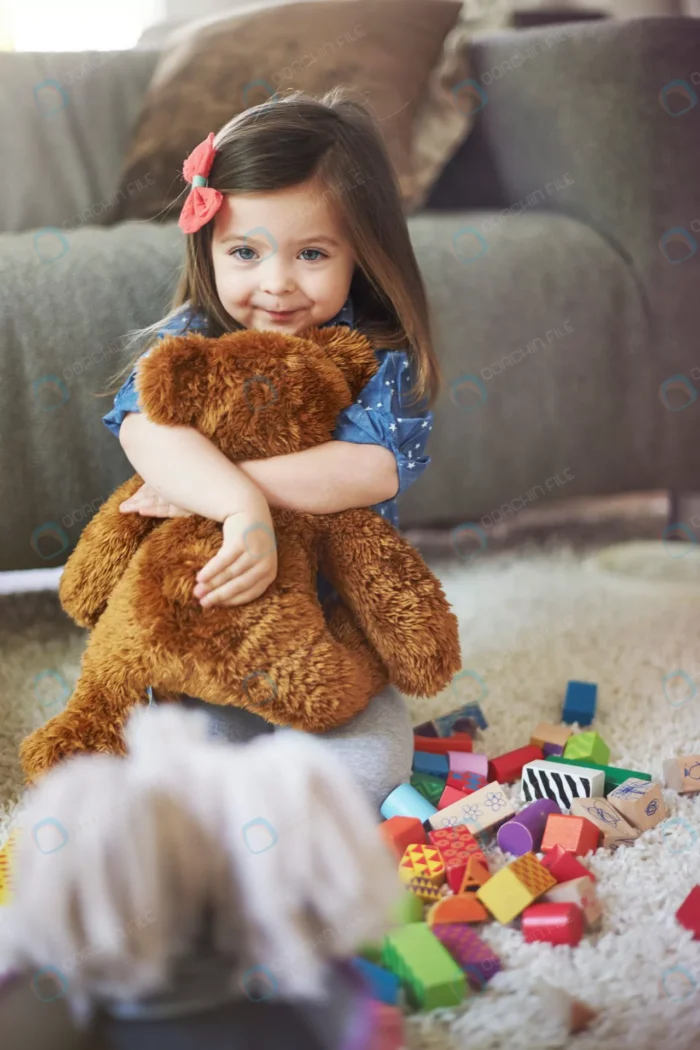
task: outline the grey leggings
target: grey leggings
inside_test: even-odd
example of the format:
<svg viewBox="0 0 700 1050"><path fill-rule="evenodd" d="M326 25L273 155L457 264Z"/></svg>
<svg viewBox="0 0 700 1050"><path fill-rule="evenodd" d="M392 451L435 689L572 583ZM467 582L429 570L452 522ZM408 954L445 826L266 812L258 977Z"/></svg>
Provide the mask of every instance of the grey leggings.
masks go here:
<svg viewBox="0 0 700 1050"><path fill-rule="evenodd" d="M410 779L413 750L413 737L410 716L404 699L393 686L388 686L374 697L365 709L343 726L313 736L324 743L346 764L377 810L394 788ZM237 708L212 705L188 696L183 696L182 703L189 707L206 710L210 717L212 735L219 736L234 742L245 742L262 733L275 731L297 732L293 730L276 728L259 716Z"/></svg>

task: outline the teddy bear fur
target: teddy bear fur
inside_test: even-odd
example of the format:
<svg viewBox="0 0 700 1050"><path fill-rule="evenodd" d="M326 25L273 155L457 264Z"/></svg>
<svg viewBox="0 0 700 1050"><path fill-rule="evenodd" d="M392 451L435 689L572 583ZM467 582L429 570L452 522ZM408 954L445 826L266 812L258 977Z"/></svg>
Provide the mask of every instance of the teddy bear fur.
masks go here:
<svg viewBox="0 0 700 1050"><path fill-rule="evenodd" d="M358 713L389 680L408 695L436 695L461 667L457 623L439 583L416 550L379 514L366 508L317 515L272 507L278 562L277 578L258 599L237 607L202 607L193 594L196 572L220 550L223 525L196 515L167 519L120 513L119 505L144 482L136 474L113 493L86 526L62 573L58 594L64 610L80 625L91 629L77 685L64 710L23 741L19 755L29 782L63 759L81 751L124 753L123 727L134 706L145 702L149 685L160 694L186 693L210 703L245 708L276 724L318 733L344 723ZM214 338L193 334L162 339L140 361L136 382L144 412L157 424L196 427L233 462L295 453L331 440L338 413L353 402L379 366L371 344L362 334L342 326L308 329L299 337L249 329ZM318 566L341 596L327 621L317 595Z"/></svg>

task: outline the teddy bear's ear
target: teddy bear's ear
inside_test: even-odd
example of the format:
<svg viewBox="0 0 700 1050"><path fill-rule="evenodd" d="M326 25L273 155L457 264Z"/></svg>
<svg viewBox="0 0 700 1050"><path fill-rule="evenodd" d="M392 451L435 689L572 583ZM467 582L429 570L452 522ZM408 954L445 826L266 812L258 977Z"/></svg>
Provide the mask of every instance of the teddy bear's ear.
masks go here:
<svg viewBox="0 0 700 1050"><path fill-rule="evenodd" d="M304 337L317 344L336 364L344 375L351 389L354 400L380 366L370 342L361 332L340 325L323 328L312 326L304 332Z"/></svg>
<svg viewBox="0 0 700 1050"><path fill-rule="evenodd" d="M196 333L181 336L167 336L157 343L139 362L136 384L143 410L152 421L164 425L196 426L206 403L211 381L210 354L217 341Z"/></svg>

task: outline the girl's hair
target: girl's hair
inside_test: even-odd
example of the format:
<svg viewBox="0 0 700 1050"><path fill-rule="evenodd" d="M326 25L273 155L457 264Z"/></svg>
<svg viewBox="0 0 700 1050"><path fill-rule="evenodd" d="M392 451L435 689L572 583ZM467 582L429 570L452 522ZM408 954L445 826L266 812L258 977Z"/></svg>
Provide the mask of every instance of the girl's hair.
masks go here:
<svg viewBox="0 0 700 1050"><path fill-rule="evenodd" d="M379 131L364 103L352 97L349 88L334 88L318 99L297 90L239 113L220 130L213 140L217 150L207 184L226 194L270 192L311 181L333 209L358 261L350 288L355 316L355 326L377 347L408 350L414 379L409 398L432 406L440 389L441 375L431 336L429 311L424 286L410 240L401 201L398 181ZM126 349L140 343L139 355L112 379L123 378L165 323L182 314L184 306L204 316L207 334L214 337L244 328L226 313L217 293L212 258L213 219L195 233L186 235L186 262L168 315L152 326L130 333Z"/></svg>

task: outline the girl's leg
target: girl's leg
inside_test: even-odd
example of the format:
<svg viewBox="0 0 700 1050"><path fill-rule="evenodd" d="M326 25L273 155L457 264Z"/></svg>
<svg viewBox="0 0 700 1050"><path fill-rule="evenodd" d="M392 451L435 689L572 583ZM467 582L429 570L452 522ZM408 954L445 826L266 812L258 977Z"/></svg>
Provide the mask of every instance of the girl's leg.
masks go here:
<svg viewBox="0 0 700 1050"><path fill-rule="evenodd" d="M413 751L413 736L412 725L407 705L400 693L390 685L373 697L365 709L343 726L313 736L329 748L345 763L377 810L395 787L410 780ZM282 732L298 732L285 728Z"/></svg>

